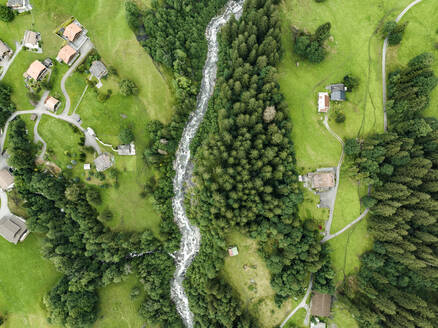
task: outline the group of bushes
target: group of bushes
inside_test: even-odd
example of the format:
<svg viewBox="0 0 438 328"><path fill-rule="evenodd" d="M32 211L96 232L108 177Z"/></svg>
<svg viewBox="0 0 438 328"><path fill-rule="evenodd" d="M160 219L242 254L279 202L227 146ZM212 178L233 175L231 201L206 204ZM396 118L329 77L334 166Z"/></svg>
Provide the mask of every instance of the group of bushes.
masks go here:
<svg viewBox="0 0 438 328"><path fill-rule="evenodd" d="M314 34L309 33L302 30L298 30L295 34L294 39L294 52L300 57L309 61L313 63L319 63L323 61L326 55L326 51L323 45L330 35L331 24L329 22L319 26Z"/></svg>

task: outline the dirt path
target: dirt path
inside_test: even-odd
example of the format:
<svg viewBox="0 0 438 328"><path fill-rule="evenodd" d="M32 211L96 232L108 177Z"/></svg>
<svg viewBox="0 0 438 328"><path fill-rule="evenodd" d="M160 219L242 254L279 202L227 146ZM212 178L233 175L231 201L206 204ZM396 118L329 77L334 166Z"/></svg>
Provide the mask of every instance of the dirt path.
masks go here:
<svg viewBox="0 0 438 328"><path fill-rule="evenodd" d="M387 101L387 94L386 73L386 58L388 46L388 39L387 37L384 41L382 53L382 78L383 83L382 85L383 93L383 97L384 119L384 131L387 131L388 126L387 117L386 105ZM409 10L414 6L423 1L424 0L415 0L406 7L398 16L395 21L398 23Z"/></svg>

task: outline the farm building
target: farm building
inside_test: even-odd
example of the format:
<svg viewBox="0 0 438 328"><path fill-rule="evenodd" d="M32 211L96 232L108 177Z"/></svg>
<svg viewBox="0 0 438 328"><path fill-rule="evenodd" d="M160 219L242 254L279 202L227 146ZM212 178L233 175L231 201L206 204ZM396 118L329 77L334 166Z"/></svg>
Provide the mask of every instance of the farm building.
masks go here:
<svg viewBox="0 0 438 328"><path fill-rule="evenodd" d="M318 292L314 292L312 296L311 303L311 314L314 316L324 317L328 317L330 314L331 310L331 306L332 296L327 294L323 294Z"/></svg>
<svg viewBox="0 0 438 328"><path fill-rule="evenodd" d="M324 113L328 112L330 104L329 95L327 92L319 92L318 97L318 112L323 113Z"/></svg>

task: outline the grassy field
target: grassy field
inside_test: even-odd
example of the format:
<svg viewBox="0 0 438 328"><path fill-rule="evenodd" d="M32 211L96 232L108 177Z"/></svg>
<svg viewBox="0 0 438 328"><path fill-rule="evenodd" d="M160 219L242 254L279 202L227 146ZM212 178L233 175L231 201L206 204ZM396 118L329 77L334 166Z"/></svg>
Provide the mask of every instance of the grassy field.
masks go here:
<svg viewBox="0 0 438 328"><path fill-rule="evenodd" d="M93 328L127 328L142 327L146 325L146 322L139 316L138 311L139 306L144 297L144 293L143 292L134 299L131 298L130 294L133 287L140 286L135 276L131 275L126 281L118 284L113 284L104 288L99 291L100 302L99 307L100 308L99 317ZM147 325L147 327L155 327L157 326Z"/></svg>
<svg viewBox="0 0 438 328"><path fill-rule="evenodd" d="M304 321L306 317L306 313L307 313L305 309L299 309L294 315L287 323L285 326L285 328L305 328L308 326L304 325Z"/></svg>
<svg viewBox="0 0 438 328"><path fill-rule="evenodd" d="M358 328L358 325L356 321L348 311L342 303L335 301L332 307L332 311L333 315L328 321L329 326L331 325L329 324L334 324L338 327Z"/></svg>
<svg viewBox="0 0 438 328"><path fill-rule="evenodd" d="M227 238L227 244L231 246L237 246L239 251L239 255L234 257L226 257L224 269L222 273L227 281L239 295L244 307L248 309L251 314L258 319L262 327L274 327L282 322L286 316L297 304L291 300L284 303L280 309L274 304L274 292L271 287L270 282L270 274L263 259L258 254L256 241L246 237L237 231L233 231Z"/></svg>
<svg viewBox="0 0 438 328"><path fill-rule="evenodd" d="M41 238L35 234L31 234L23 243L16 245L9 243L0 237L0 260L2 264L2 268L0 271L0 313L6 314L7 318L5 328L19 328L49 327L46 318L42 301L42 297L49 291L59 278L60 276L49 262L43 259L40 254L41 242Z"/></svg>

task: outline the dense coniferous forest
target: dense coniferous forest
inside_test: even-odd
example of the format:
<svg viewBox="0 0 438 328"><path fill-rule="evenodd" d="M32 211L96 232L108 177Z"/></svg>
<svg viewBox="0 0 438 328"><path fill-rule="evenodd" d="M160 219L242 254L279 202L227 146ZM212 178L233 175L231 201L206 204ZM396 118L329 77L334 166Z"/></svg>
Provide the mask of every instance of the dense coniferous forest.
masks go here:
<svg viewBox="0 0 438 328"><path fill-rule="evenodd" d="M8 118L15 110L15 106L11 101L11 88L1 83L0 84L0 126L4 126Z"/></svg>
<svg viewBox="0 0 438 328"><path fill-rule="evenodd" d="M423 54L411 60L407 67L397 70L389 75L389 100L388 112L390 119L390 132L371 136L355 146L349 148L350 157L355 160L360 172L373 187L371 194L363 199L364 205L372 209L368 221L368 229L374 239L373 249L362 256L360 270L356 277L348 279L341 290L342 298L350 307L361 327L389 327L393 328L438 327L438 268L438 225L437 221L438 207L438 121L434 118L423 118L422 111L429 105L429 94L437 84L438 80L431 68L433 56L429 54ZM350 141L350 146L355 143Z"/></svg>

